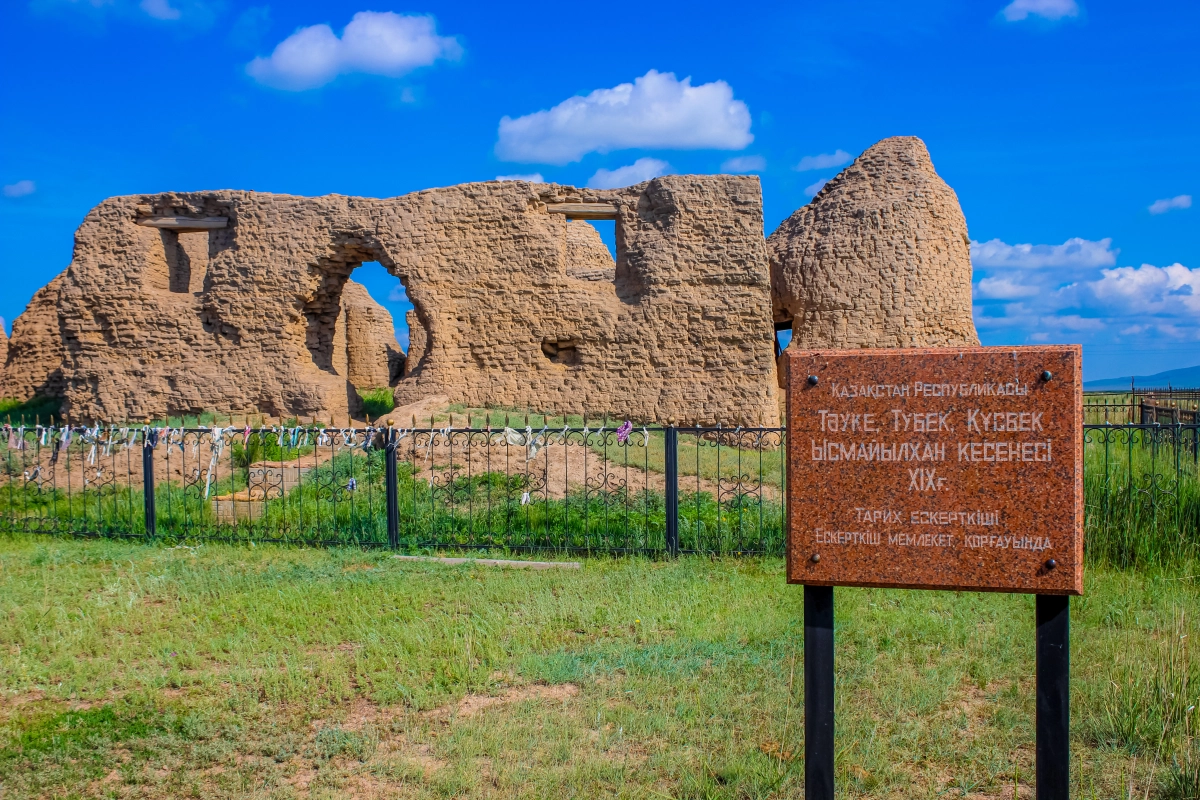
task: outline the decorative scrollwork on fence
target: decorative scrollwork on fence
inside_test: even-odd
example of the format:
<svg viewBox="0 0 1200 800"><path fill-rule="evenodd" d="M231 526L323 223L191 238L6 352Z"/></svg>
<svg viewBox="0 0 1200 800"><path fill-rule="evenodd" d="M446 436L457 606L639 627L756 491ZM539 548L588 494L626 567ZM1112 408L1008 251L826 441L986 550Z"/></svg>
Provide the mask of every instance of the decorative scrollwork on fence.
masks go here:
<svg viewBox="0 0 1200 800"><path fill-rule="evenodd" d="M116 472L112 467L101 464L87 467L84 472L83 481L85 491L89 489L95 490L100 497L111 496L117 492Z"/></svg>
<svg viewBox="0 0 1200 800"><path fill-rule="evenodd" d="M194 497L202 497L206 486L210 486L208 464L212 460L203 458L202 453L211 449L211 433L204 430L185 430L173 447L179 451L181 482L184 492ZM168 463L175 455L173 450L168 449L167 455Z"/></svg>
<svg viewBox="0 0 1200 800"><path fill-rule="evenodd" d="M24 491L36 494L44 494L54 490L57 484L56 477L56 465L44 466L40 464L34 464L22 471Z"/></svg>
<svg viewBox="0 0 1200 800"><path fill-rule="evenodd" d="M247 470L247 495L251 500L260 501L282 498L284 494L284 475L282 470L264 465L253 467Z"/></svg>
<svg viewBox="0 0 1200 800"><path fill-rule="evenodd" d="M1098 515L1097 520L1106 524L1118 508L1125 508L1124 514L1135 513L1144 519L1173 519L1179 511L1184 472L1197 472L1197 441L1200 437L1200 427L1147 423L1132 425L1095 424L1085 426L1083 433L1085 456L1085 502L1089 513ZM1114 519L1126 525L1137 519L1119 516Z"/></svg>
<svg viewBox="0 0 1200 800"><path fill-rule="evenodd" d="M586 501L601 499L605 505L624 503L628 496L628 485L625 479L602 467L599 473L594 475L586 475L584 483L584 497Z"/></svg>

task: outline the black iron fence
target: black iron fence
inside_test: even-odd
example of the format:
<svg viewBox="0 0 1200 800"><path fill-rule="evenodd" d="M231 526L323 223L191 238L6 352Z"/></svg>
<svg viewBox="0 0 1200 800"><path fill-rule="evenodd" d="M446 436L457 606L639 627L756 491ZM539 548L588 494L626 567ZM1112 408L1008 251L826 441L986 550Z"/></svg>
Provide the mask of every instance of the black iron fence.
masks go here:
<svg viewBox="0 0 1200 800"><path fill-rule="evenodd" d="M1090 556L1122 566L1149 563L1165 563L1195 557L1200 537L1200 424L1161 423L1148 420L1144 423L1084 425L1085 546Z"/></svg>
<svg viewBox="0 0 1200 800"><path fill-rule="evenodd" d="M0 426L0 531L140 538L168 541L250 541L396 548L631 553L782 554L785 536L785 431L781 428L682 427L548 424L535 425L378 427L231 424L204 427ZM1091 553L1123 564L1192 553L1200 531L1200 424L1085 424L1085 543Z"/></svg>
<svg viewBox="0 0 1200 800"><path fill-rule="evenodd" d="M1123 392L1088 392L1084 394L1084 409L1085 423L1098 424L1142 423L1149 424L1156 422L1166 424L1178 423L1189 424L1200 424L1200 390L1167 388L1163 389L1140 389Z"/></svg>
<svg viewBox="0 0 1200 800"><path fill-rule="evenodd" d="M408 427L231 424L200 427L7 425L0 434L0 530L176 540L265 541L403 548L495 548L519 551L642 553L782 553L784 506L783 430L778 428L668 427L547 424L538 426Z"/></svg>

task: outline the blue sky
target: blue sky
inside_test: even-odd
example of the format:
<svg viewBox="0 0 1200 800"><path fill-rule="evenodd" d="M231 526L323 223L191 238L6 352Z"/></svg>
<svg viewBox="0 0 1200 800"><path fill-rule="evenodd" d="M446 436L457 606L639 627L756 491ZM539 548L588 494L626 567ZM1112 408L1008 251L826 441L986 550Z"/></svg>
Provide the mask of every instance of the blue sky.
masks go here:
<svg viewBox="0 0 1200 800"><path fill-rule="evenodd" d="M1200 206L1200 69L1200 4L1182 1L1139 4L1096 0L935 1L645 4L602 12L595 6L565 3L242 3L218 0L12 0L0 9L0 187L0 314L10 325L35 290L70 263L73 231L89 208L111 195L231 188L313 195L335 193L381 197L503 175L533 175L570 184L623 185L665 172L749 171L762 175L768 233L856 154L886 135L918 135L926 141L939 172L959 194L974 242L976 323L985 344L1083 342L1088 379L1200 364ZM402 300L387 301L390 278L376 274L367 286L400 315Z"/></svg>

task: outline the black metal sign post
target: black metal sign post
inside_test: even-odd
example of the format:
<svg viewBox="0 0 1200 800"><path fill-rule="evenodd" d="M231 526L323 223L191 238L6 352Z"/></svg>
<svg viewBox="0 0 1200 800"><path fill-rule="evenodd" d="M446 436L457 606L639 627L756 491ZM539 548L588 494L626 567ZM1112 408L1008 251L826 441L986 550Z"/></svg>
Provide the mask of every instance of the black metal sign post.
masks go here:
<svg viewBox="0 0 1200 800"><path fill-rule="evenodd" d="M804 681L805 703L805 800L834 800L834 640L833 587L821 586L804 586Z"/></svg>
<svg viewBox="0 0 1200 800"><path fill-rule="evenodd" d="M1069 800L1069 596L1037 594L1035 647L1036 693L1035 800ZM804 593L805 800L834 800L834 706L835 696L833 587L805 585Z"/></svg>
<svg viewBox="0 0 1200 800"><path fill-rule="evenodd" d="M1082 595L1084 554L1082 348L1077 345L869 349L797 349L795 344L782 354L787 374L787 581L804 586L805 800L832 800L835 796L835 676L834 587L1018 593L1035 596L1036 716L1036 800L1068 800L1070 785L1069 696L1069 595Z"/></svg>
<svg viewBox="0 0 1200 800"><path fill-rule="evenodd" d="M1036 756L1035 771L1037 800L1069 800L1069 597L1058 595L1036 595L1036 642L1035 646L1036 674Z"/></svg>

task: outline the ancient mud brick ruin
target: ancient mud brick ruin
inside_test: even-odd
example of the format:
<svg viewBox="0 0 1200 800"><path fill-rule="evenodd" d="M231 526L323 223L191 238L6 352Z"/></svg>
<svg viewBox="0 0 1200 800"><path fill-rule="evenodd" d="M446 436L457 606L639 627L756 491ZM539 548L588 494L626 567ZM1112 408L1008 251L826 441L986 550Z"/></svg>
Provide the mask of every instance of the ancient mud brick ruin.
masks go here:
<svg viewBox="0 0 1200 800"><path fill-rule="evenodd" d="M469 184L384 200L340 197L303 198L234 191L111 198L90 212L77 233L73 264L57 282L57 321L63 353L58 358L66 412L77 418L124 419L222 406L304 416L344 415L357 398L348 375L337 372L337 325L347 277L363 261L378 261L401 279L414 306L410 349L395 393L400 404L436 393L460 402L577 411L587 408L642 419L667 417L748 422L777 417L768 272L758 179L728 176L674 176L621 191L601 192L513 182ZM619 259L615 263L596 235L568 217L603 215L617 218Z"/></svg>
<svg viewBox="0 0 1200 800"><path fill-rule="evenodd" d="M13 334L8 344L4 371L0 372L0 397L27 400L37 397L50 398L62 397L66 350L59 326L58 305L63 283L69 272L69 268L35 293L25 311L13 321Z"/></svg>
<svg viewBox="0 0 1200 800"><path fill-rule="evenodd" d="M436 395L470 405L599 412L629 419L732 424L775 423L780 419L773 332L790 322L800 345L846 347L974 343L966 227L953 192L937 176L921 141L892 138L872 147L765 241L759 179L743 175L669 176L624 189L605 191L520 182L485 182L424 191L395 198L301 197L234 191L113 197L91 211L78 230L71 267L40 291L15 323L0 379L0 398L62 397L64 411L76 419L130 420L215 409L324 418L357 412L357 387L392 386L399 405ZM378 261L402 282L412 303L409 351L400 354L392 336L390 316L348 277L366 261ZM617 258L612 257L587 219L616 219Z"/></svg>
<svg viewBox="0 0 1200 800"><path fill-rule="evenodd" d="M971 310L971 272L968 229L955 193L936 173L924 143L916 137L892 137L873 145L819 191L812 201L795 212L768 238L774 293L774 318L777 323L791 323L794 343L800 348L869 348L979 345Z"/></svg>

